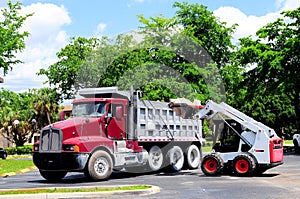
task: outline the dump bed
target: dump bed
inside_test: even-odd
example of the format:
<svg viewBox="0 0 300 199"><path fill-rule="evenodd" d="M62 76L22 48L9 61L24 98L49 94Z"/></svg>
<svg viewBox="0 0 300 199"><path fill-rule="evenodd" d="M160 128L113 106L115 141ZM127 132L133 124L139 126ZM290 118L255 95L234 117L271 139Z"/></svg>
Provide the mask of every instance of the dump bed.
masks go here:
<svg viewBox="0 0 300 199"><path fill-rule="evenodd" d="M202 124L201 120L193 119L184 119L178 115L178 114L168 107L168 103L162 102L143 100L145 101L138 101L137 105L136 122L137 125L136 128L139 141L165 141L173 139L176 141L195 141L200 139L202 135Z"/></svg>

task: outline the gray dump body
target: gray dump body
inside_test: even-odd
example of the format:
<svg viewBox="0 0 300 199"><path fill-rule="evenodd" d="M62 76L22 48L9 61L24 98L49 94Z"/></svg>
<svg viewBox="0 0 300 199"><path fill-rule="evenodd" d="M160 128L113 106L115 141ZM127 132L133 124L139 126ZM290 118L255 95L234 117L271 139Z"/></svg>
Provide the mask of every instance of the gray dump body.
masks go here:
<svg viewBox="0 0 300 199"><path fill-rule="evenodd" d="M139 141L165 141L173 139L175 141L195 141L201 139L202 133L202 125L201 120L193 119L185 119L181 118L178 114L168 107L168 103L164 102L149 101L146 100L142 101L138 101L137 106L137 114L136 129Z"/></svg>

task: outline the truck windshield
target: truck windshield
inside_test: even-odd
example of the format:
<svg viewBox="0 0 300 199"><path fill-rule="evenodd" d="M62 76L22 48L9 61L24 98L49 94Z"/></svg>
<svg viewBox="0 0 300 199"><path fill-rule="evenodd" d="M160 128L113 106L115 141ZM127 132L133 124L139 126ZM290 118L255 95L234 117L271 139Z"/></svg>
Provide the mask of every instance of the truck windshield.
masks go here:
<svg viewBox="0 0 300 199"><path fill-rule="evenodd" d="M89 102L87 103L81 103L75 104L73 105L72 116L75 117L87 116L96 117L104 115L105 111L105 102Z"/></svg>

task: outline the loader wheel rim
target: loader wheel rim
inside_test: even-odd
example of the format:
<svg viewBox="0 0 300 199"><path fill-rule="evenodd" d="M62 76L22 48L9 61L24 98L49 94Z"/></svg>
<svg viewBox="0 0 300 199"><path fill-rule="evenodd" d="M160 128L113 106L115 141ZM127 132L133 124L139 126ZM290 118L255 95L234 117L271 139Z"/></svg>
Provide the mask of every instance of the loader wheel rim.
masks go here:
<svg viewBox="0 0 300 199"><path fill-rule="evenodd" d="M247 173L249 170L249 162L247 160L243 159L240 159L236 161L236 165L235 165L237 172L242 173Z"/></svg>
<svg viewBox="0 0 300 199"><path fill-rule="evenodd" d="M218 164L216 160L214 159L209 159L205 162L204 166L207 171L211 173L213 173L217 170Z"/></svg>

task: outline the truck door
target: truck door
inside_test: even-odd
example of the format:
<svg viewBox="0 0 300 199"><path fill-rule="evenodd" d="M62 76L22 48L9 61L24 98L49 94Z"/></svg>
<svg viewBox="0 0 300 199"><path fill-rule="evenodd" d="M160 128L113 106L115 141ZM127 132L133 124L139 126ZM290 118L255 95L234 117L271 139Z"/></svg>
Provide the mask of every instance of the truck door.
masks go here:
<svg viewBox="0 0 300 199"><path fill-rule="evenodd" d="M109 113L111 117L108 120L108 128L107 126L108 137L112 139L125 139L126 137L126 117L124 106L123 104L111 104L110 108Z"/></svg>

